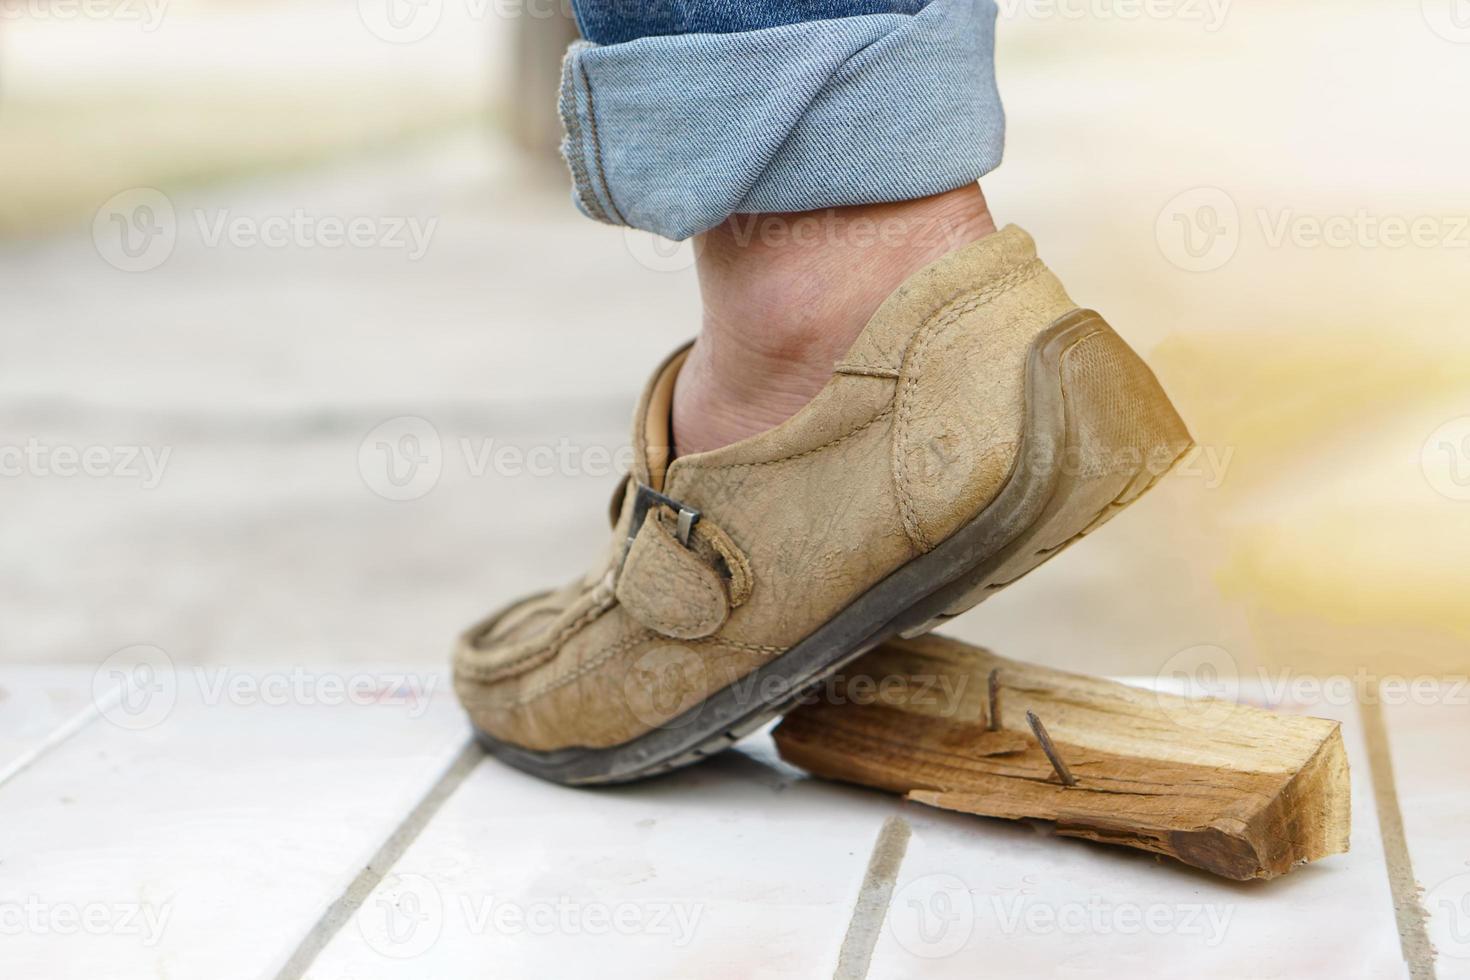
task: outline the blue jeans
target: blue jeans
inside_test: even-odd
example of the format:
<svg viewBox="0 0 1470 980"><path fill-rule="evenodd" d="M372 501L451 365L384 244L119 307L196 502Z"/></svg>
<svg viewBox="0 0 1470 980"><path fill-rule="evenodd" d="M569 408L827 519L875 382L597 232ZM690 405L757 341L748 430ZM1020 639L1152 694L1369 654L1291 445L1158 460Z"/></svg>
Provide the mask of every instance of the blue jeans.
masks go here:
<svg viewBox="0 0 1470 980"><path fill-rule="evenodd" d="M791 211L914 199L970 184L1000 163L1005 123L992 67L996 0L620 0L573 0L585 40L572 45L564 64L560 106L566 133L562 148L573 176L576 204L590 217L680 240L714 227L734 214Z"/></svg>
<svg viewBox="0 0 1470 980"><path fill-rule="evenodd" d="M817 20L886 13L912 14L923 8L928 0L575 0L573 7L584 39L599 45L623 43L642 37L702 33L737 33Z"/></svg>

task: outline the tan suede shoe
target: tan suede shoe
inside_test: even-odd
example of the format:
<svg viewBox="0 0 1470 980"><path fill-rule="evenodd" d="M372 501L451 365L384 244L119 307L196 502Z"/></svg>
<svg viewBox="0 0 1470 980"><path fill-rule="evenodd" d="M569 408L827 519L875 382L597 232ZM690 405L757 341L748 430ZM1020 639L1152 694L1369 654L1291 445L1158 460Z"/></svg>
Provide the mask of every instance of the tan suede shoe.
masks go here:
<svg viewBox="0 0 1470 980"><path fill-rule="evenodd" d="M634 425L635 466L614 501L614 530L606 553L587 576L562 589L518 602L466 632L455 655L456 688L487 750L518 767L554 781L583 784L625 781L686 764L724 748L794 702L803 690L890 636L920 634L1009 584L1140 496L1192 443L1150 370L1095 312L1078 309L1038 258L1029 235L1011 226L927 266L886 300L815 400L781 426L735 445L669 462L671 396L687 347L660 366L641 400Z"/></svg>

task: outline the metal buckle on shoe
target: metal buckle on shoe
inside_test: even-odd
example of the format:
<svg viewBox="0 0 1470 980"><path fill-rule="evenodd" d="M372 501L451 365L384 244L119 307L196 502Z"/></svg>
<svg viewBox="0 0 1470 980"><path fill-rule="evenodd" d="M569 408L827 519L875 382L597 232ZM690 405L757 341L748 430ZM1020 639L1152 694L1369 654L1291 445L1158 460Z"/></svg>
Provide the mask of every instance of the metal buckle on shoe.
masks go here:
<svg viewBox="0 0 1470 980"><path fill-rule="evenodd" d="M678 513L676 535L683 547L689 548L693 529L702 516L701 512L685 505L642 484L637 482L629 531L624 551L625 555L632 544L652 508L659 505L667 506Z"/></svg>

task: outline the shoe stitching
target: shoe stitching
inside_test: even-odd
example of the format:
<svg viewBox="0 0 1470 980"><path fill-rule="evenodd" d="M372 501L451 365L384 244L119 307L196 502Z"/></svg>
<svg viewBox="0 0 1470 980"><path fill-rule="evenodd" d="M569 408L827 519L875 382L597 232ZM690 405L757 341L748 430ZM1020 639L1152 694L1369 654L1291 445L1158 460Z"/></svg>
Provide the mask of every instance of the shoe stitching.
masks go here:
<svg viewBox="0 0 1470 980"><path fill-rule="evenodd" d="M896 369L880 365L873 365L856 362L842 362L835 366L834 373L852 376L863 376L887 379L897 379L901 373Z"/></svg>
<svg viewBox="0 0 1470 980"><path fill-rule="evenodd" d="M1045 269L1039 259L1034 258L970 295L966 300L934 314L924 322L916 333L919 342L910 348L907 358L909 368L902 392L895 395L898 408L892 458L894 480L904 526L912 544L924 554L934 547L920 524L908 487L904 449L912 417L913 395L917 388L924 354L934 338L959 319L1036 277Z"/></svg>
<svg viewBox="0 0 1470 980"><path fill-rule="evenodd" d="M593 604L586 612L564 625L534 647L507 661L484 665L462 665L455 670L458 675L483 680L493 680L522 673L538 664L526 662L541 658L545 654L556 654L556 650L565 639L602 615L615 603L615 597L611 591L600 586L588 595Z"/></svg>
<svg viewBox="0 0 1470 980"><path fill-rule="evenodd" d="M893 412L891 403L861 425L818 446L789 455L760 461L741 463L731 463L712 465L680 460L681 471L695 471L710 472L720 470L744 468L753 468L791 462L835 446L859 434L870 427L887 418Z"/></svg>
<svg viewBox="0 0 1470 980"><path fill-rule="evenodd" d="M502 700L493 699L483 702L487 707L504 709L525 707L574 682L581 677L597 669L618 655L646 640L660 639L659 635L648 629L644 629L621 640L570 672L524 691L514 698ZM752 644L716 637L707 637L682 642L690 644L723 646L738 650L776 655L785 653L788 648L775 646Z"/></svg>
<svg viewBox="0 0 1470 980"><path fill-rule="evenodd" d="M636 646L643 641L657 637L651 630L643 629L614 644L569 673L535 686L508 700L501 702L496 706L512 708L526 706L573 682L598 668L621 653Z"/></svg>
<svg viewBox="0 0 1470 980"><path fill-rule="evenodd" d="M754 644L718 637L707 637L689 642L710 645L720 645L748 652L753 652L773 654L783 654L790 648L781 646Z"/></svg>
<svg viewBox="0 0 1470 980"><path fill-rule="evenodd" d="M729 577L728 588L728 600L731 608L737 608L748 601L754 586L753 575L748 558L733 541L728 534L711 521L702 521L695 525L694 536L707 543L724 564Z"/></svg>

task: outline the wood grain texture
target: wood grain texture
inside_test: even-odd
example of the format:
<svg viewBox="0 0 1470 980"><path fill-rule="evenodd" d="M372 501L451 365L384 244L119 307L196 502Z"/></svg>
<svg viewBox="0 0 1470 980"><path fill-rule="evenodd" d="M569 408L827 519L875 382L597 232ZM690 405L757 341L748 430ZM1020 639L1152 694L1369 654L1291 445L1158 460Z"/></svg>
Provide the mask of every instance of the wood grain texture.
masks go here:
<svg viewBox="0 0 1470 980"><path fill-rule="evenodd" d="M1213 699L1194 700L1014 661L947 638L932 636L887 644L863 658L827 689L829 696L811 699L787 716L774 735L781 754L788 761L824 777L878 787L936 807L1001 818L1051 820L1056 833L1153 851L1235 880L1277 877L1306 862L1347 851L1350 820L1348 765L1337 721L1291 716ZM1078 785L1064 787L1025 720L1032 710L1042 721ZM987 679L997 670L999 729L989 730Z"/></svg>

